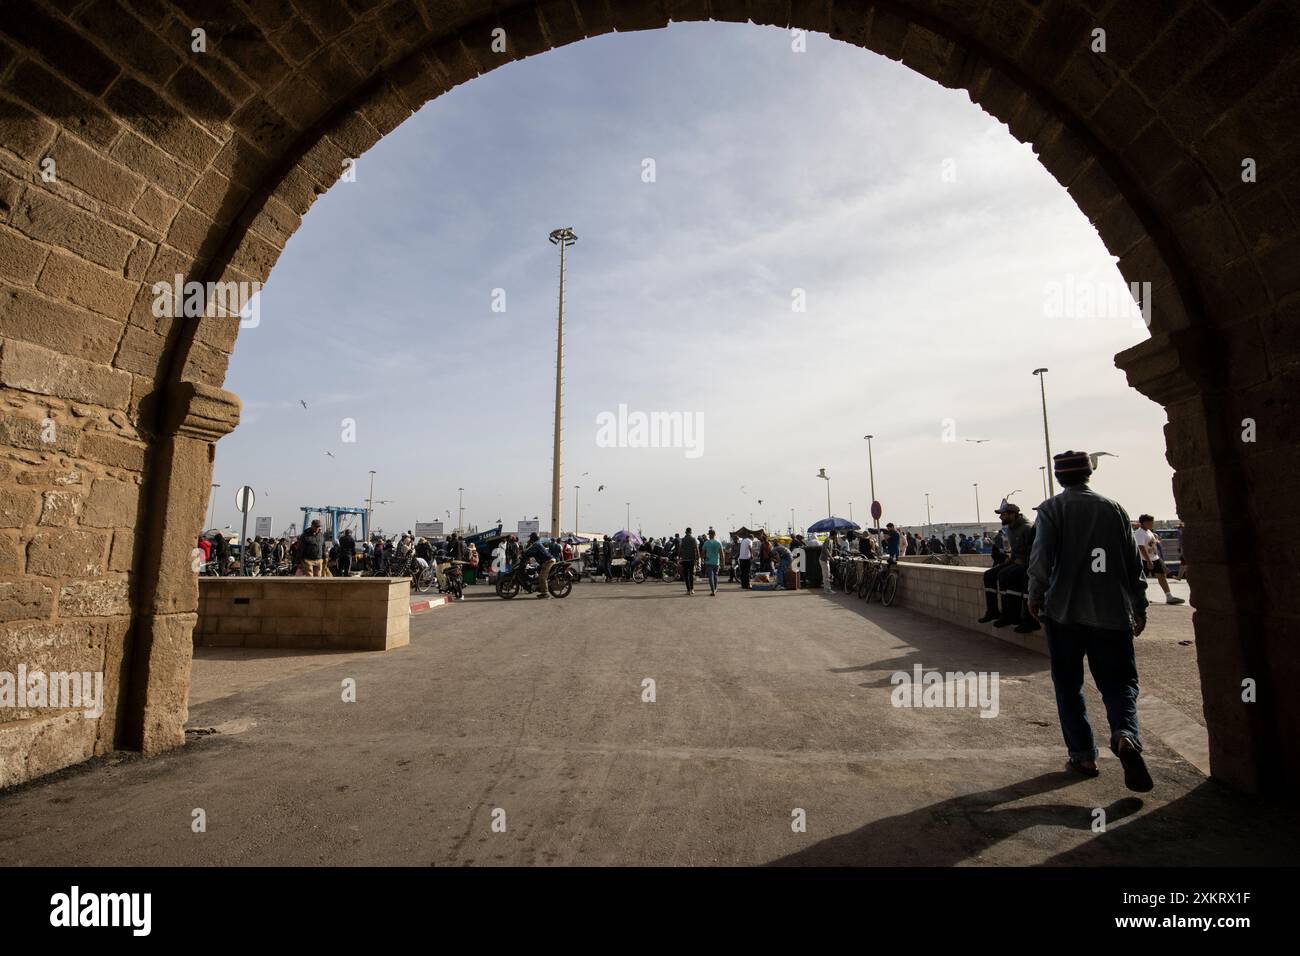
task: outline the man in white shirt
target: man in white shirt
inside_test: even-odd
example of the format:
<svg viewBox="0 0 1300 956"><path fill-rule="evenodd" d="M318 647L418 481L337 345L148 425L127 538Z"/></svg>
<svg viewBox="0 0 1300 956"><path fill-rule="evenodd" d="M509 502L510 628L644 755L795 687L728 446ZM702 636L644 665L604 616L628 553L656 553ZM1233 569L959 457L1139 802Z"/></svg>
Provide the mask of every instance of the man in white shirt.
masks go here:
<svg viewBox="0 0 1300 956"><path fill-rule="evenodd" d="M1153 531L1154 517L1148 514L1141 514L1138 519L1139 526L1134 535L1145 573L1149 576L1156 575L1166 598L1166 605L1184 605L1184 600L1171 594L1167 580L1165 567L1159 551L1159 538Z"/></svg>
<svg viewBox="0 0 1300 956"><path fill-rule="evenodd" d="M742 589L750 589L750 573L752 561L752 551L753 541L746 533L738 542L738 561L740 568Z"/></svg>

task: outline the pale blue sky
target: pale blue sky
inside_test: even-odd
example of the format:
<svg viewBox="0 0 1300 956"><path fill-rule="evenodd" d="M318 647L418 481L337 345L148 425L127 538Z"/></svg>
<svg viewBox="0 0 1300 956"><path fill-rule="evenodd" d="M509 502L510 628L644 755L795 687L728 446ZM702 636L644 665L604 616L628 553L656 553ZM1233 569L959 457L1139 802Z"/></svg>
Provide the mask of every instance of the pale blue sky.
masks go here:
<svg viewBox="0 0 1300 956"><path fill-rule="evenodd" d="M580 526L589 531L621 528L629 499L633 521L656 533L757 520L804 525L826 515L825 466L836 513L862 520L869 504L865 433L874 432L876 488L888 521L921 524L930 491L935 521L973 521L977 480L984 521L1006 491L1025 507L1040 501L1044 452L1036 366L1046 366L1053 448L1112 451L1093 483L1132 511L1174 517L1161 409L1128 387L1112 356L1148 335L1129 318L1047 318L1046 283L1123 282L1093 227L1024 145L967 99L889 60L816 34L795 54L786 30L708 23L596 38L501 68L432 102L358 161L356 182L336 184L311 210L275 268L262 297L260 326L241 332L226 385L244 400L244 421L216 450L217 524L237 524L232 489L251 483L277 532L300 519L300 504L363 504L375 468L378 525L391 532L456 513L458 487L464 487L467 522L539 516L549 524L557 256L546 235L560 225L576 229L566 283L565 528L573 526L573 484L580 484ZM689 460L682 449L597 448L596 416L619 407L703 415L702 455ZM793 289L806 290L807 312L792 312ZM506 290L506 312L491 311L494 288ZM656 182L642 182L643 159L655 159ZM343 418L356 420L356 442L343 442ZM944 419L954 420L958 442L943 442Z"/></svg>

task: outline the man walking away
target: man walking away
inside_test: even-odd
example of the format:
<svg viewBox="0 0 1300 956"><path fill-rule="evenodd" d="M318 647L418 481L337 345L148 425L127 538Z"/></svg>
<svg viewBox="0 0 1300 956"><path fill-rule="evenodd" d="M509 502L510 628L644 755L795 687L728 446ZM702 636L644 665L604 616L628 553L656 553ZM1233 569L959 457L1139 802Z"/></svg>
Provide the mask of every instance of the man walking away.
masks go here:
<svg viewBox="0 0 1300 956"><path fill-rule="evenodd" d="M740 568L741 589L750 589L750 572L752 561L752 540L747 534L739 539L738 546L738 561Z"/></svg>
<svg viewBox="0 0 1300 956"><path fill-rule="evenodd" d="M1029 611L1044 624L1061 728L1069 756L1067 769L1086 777L1098 776L1097 751L1083 693L1085 657L1104 702L1111 732L1110 749L1121 760L1127 789L1147 793L1154 785L1142 757L1136 706L1139 690L1133 639L1142 633L1146 623L1146 585L1129 516L1119 504L1092 491L1087 485L1092 469L1086 453L1068 451L1054 456L1054 471L1063 491L1040 505L1029 571Z"/></svg>
<svg viewBox="0 0 1300 956"><path fill-rule="evenodd" d="M338 565L341 577L350 577L356 550L356 542L352 535L350 529L345 529L340 536L338 547Z"/></svg>
<svg viewBox="0 0 1300 956"><path fill-rule="evenodd" d="M308 577L321 577L323 572L324 538L320 520L316 519L311 522L309 529L303 532L299 539L299 555L304 575Z"/></svg>
<svg viewBox="0 0 1300 956"><path fill-rule="evenodd" d="M681 569L681 574L686 586L686 592L689 597L694 595L694 580L696 565L699 557L697 541L693 534L692 529L687 527L683 538L679 542L677 554Z"/></svg>
<svg viewBox="0 0 1300 956"><path fill-rule="evenodd" d="M718 576L723 550L722 543L716 539L715 529L710 528L706 540L702 546L703 568L707 578L710 590L710 596L716 596L718 581Z"/></svg>
<svg viewBox="0 0 1300 956"><path fill-rule="evenodd" d="M1159 537L1153 532L1154 516L1144 513L1138 517L1139 528L1134 534L1144 570L1148 576L1155 575L1165 595L1166 605L1184 605L1184 600L1171 594L1164 564L1159 551Z"/></svg>

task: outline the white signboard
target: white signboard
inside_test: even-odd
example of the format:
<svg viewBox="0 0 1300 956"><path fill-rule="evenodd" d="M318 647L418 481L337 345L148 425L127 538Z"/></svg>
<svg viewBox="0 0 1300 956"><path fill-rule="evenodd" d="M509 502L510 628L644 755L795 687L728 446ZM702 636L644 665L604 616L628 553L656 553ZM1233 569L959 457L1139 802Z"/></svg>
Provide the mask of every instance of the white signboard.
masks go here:
<svg viewBox="0 0 1300 956"><path fill-rule="evenodd" d="M272 534L272 525L273 519L270 517L257 517L255 520L255 536L260 537L270 537Z"/></svg>
<svg viewBox="0 0 1300 956"><path fill-rule="evenodd" d="M443 525L443 521L422 522L416 521L414 529L414 534L418 537L438 537L444 534Z"/></svg>
<svg viewBox="0 0 1300 956"><path fill-rule="evenodd" d="M540 519L522 520L518 522L518 526L517 533L521 536L540 532Z"/></svg>

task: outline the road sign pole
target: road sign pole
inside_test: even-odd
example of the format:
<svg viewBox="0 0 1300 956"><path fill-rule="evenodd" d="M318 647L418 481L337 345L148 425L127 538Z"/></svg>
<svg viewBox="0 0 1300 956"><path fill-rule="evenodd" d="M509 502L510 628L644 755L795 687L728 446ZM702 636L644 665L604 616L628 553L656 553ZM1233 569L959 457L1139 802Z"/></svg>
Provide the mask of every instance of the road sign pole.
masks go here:
<svg viewBox="0 0 1300 956"><path fill-rule="evenodd" d="M244 512L241 524L241 537L240 554L241 576L247 576L248 572L248 562L249 558L247 542L247 533L248 513Z"/></svg>

